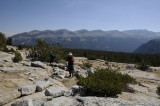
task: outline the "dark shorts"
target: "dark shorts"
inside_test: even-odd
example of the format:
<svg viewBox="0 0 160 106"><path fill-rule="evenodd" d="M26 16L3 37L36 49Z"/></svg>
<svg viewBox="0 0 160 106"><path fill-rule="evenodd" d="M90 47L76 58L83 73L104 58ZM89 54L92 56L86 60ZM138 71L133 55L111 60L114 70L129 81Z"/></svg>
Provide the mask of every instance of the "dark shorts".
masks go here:
<svg viewBox="0 0 160 106"><path fill-rule="evenodd" d="M73 64L72 66L68 66L68 71L72 73L74 72L74 69Z"/></svg>

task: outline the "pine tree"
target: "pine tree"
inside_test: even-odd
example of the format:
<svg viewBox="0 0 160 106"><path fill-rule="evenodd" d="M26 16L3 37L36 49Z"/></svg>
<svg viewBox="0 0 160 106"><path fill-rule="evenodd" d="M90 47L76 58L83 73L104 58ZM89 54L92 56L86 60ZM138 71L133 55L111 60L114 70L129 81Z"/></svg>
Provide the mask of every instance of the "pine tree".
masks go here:
<svg viewBox="0 0 160 106"><path fill-rule="evenodd" d="M6 47L6 39L5 35L1 32L0 33L0 50L3 51Z"/></svg>
<svg viewBox="0 0 160 106"><path fill-rule="evenodd" d="M7 45L11 45L9 46L13 45L12 40L12 38L10 36L7 40Z"/></svg>

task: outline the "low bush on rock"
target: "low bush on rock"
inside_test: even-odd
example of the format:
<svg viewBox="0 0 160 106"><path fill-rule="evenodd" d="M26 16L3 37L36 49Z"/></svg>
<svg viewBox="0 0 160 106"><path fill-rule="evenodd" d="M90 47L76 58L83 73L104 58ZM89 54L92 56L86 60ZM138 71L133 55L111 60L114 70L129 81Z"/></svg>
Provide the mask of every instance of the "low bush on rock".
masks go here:
<svg viewBox="0 0 160 106"><path fill-rule="evenodd" d="M88 62L87 63L83 63L83 66L88 68L92 67L92 64Z"/></svg>
<svg viewBox="0 0 160 106"><path fill-rule="evenodd" d="M1 32L0 33L0 51L1 51L5 50L3 49L6 48L6 39L5 35Z"/></svg>
<svg viewBox="0 0 160 106"><path fill-rule="evenodd" d="M19 52L15 52L15 57L11 60L14 62L18 62L22 61L23 58L22 57L20 53Z"/></svg>
<svg viewBox="0 0 160 106"><path fill-rule="evenodd" d="M99 70L85 78L81 77L78 79L78 83L77 84L81 86L85 89L86 93L86 96L116 96L116 95L121 93L123 91L127 89L128 85L128 83L136 83L135 79L130 76L127 74L122 74L114 71L110 69L102 69L100 70Z"/></svg>
<svg viewBox="0 0 160 106"><path fill-rule="evenodd" d="M9 49L6 47L4 48L4 52L5 52L9 53L7 52L13 52L14 54L15 50L13 48Z"/></svg>
<svg viewBox="0 0 160 106"><path fill-rule="evenodd" d="M143 70L141 71L146 71L149 67L146 63L143 62L138 65L138 69Z"/></svg>
<svg viewBox="0 0 160 106"><path fill-rule="evenodd" d="M157 91L160 95L160 85L158 86L157 87Z"/></svg>
<svg viewBox="0 0 160 106"><path fill-rule="evenodd" d="M96 56L92 55L87 55L89 56L85 56L90 60L96 60L97 59Z"/></svg>

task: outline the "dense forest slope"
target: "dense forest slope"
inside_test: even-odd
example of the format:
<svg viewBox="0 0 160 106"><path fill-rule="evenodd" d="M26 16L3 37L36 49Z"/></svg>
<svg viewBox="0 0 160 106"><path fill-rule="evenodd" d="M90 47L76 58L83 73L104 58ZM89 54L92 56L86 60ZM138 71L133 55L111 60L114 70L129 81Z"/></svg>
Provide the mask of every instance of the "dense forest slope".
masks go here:
<svg viewBox="0 0 160 106"><path fill-rule="evenodd" d="M134 53L138 53L149 54L160 54L160 39L153 39L155 40L151 40L146 43L142 45L134 51L136 52Z"/></svg>

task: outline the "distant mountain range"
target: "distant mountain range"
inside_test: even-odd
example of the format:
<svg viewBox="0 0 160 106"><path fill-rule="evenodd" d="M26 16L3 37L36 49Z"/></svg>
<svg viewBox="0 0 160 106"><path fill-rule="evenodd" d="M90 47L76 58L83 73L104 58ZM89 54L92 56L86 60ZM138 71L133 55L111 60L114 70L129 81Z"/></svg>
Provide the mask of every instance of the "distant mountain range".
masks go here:
<svg viewBox="0 0 160 106"><path fill-rule="evenodd" d="M160 54L160 37L159 39L155 39L151 40L146 43L142 45L134 51L136 52L134 53L150 54Z"/></svg>
<svg viewBox="0 0 160 106"><path fill-rule="evenodd" d="M107 51L126 52L132 52L136 50L139 46L147 42L152 39L154 39L160 37L160 33L158 32L154 32L146 30L129 30L123 31L113 30L109 31L95 30L90 31L83 29L84 30L70 31L65 29L62 29L58 30L47 30L43 31L35 30L18 34L12 36L13 42L16 45L22 44L31 45L35 44L35 42L38 38L43 39L44 39L48 42L47 43L53 44L51 43L57 43L59 42L65 48L72 48L83 49L102 50Z"/></svg>

